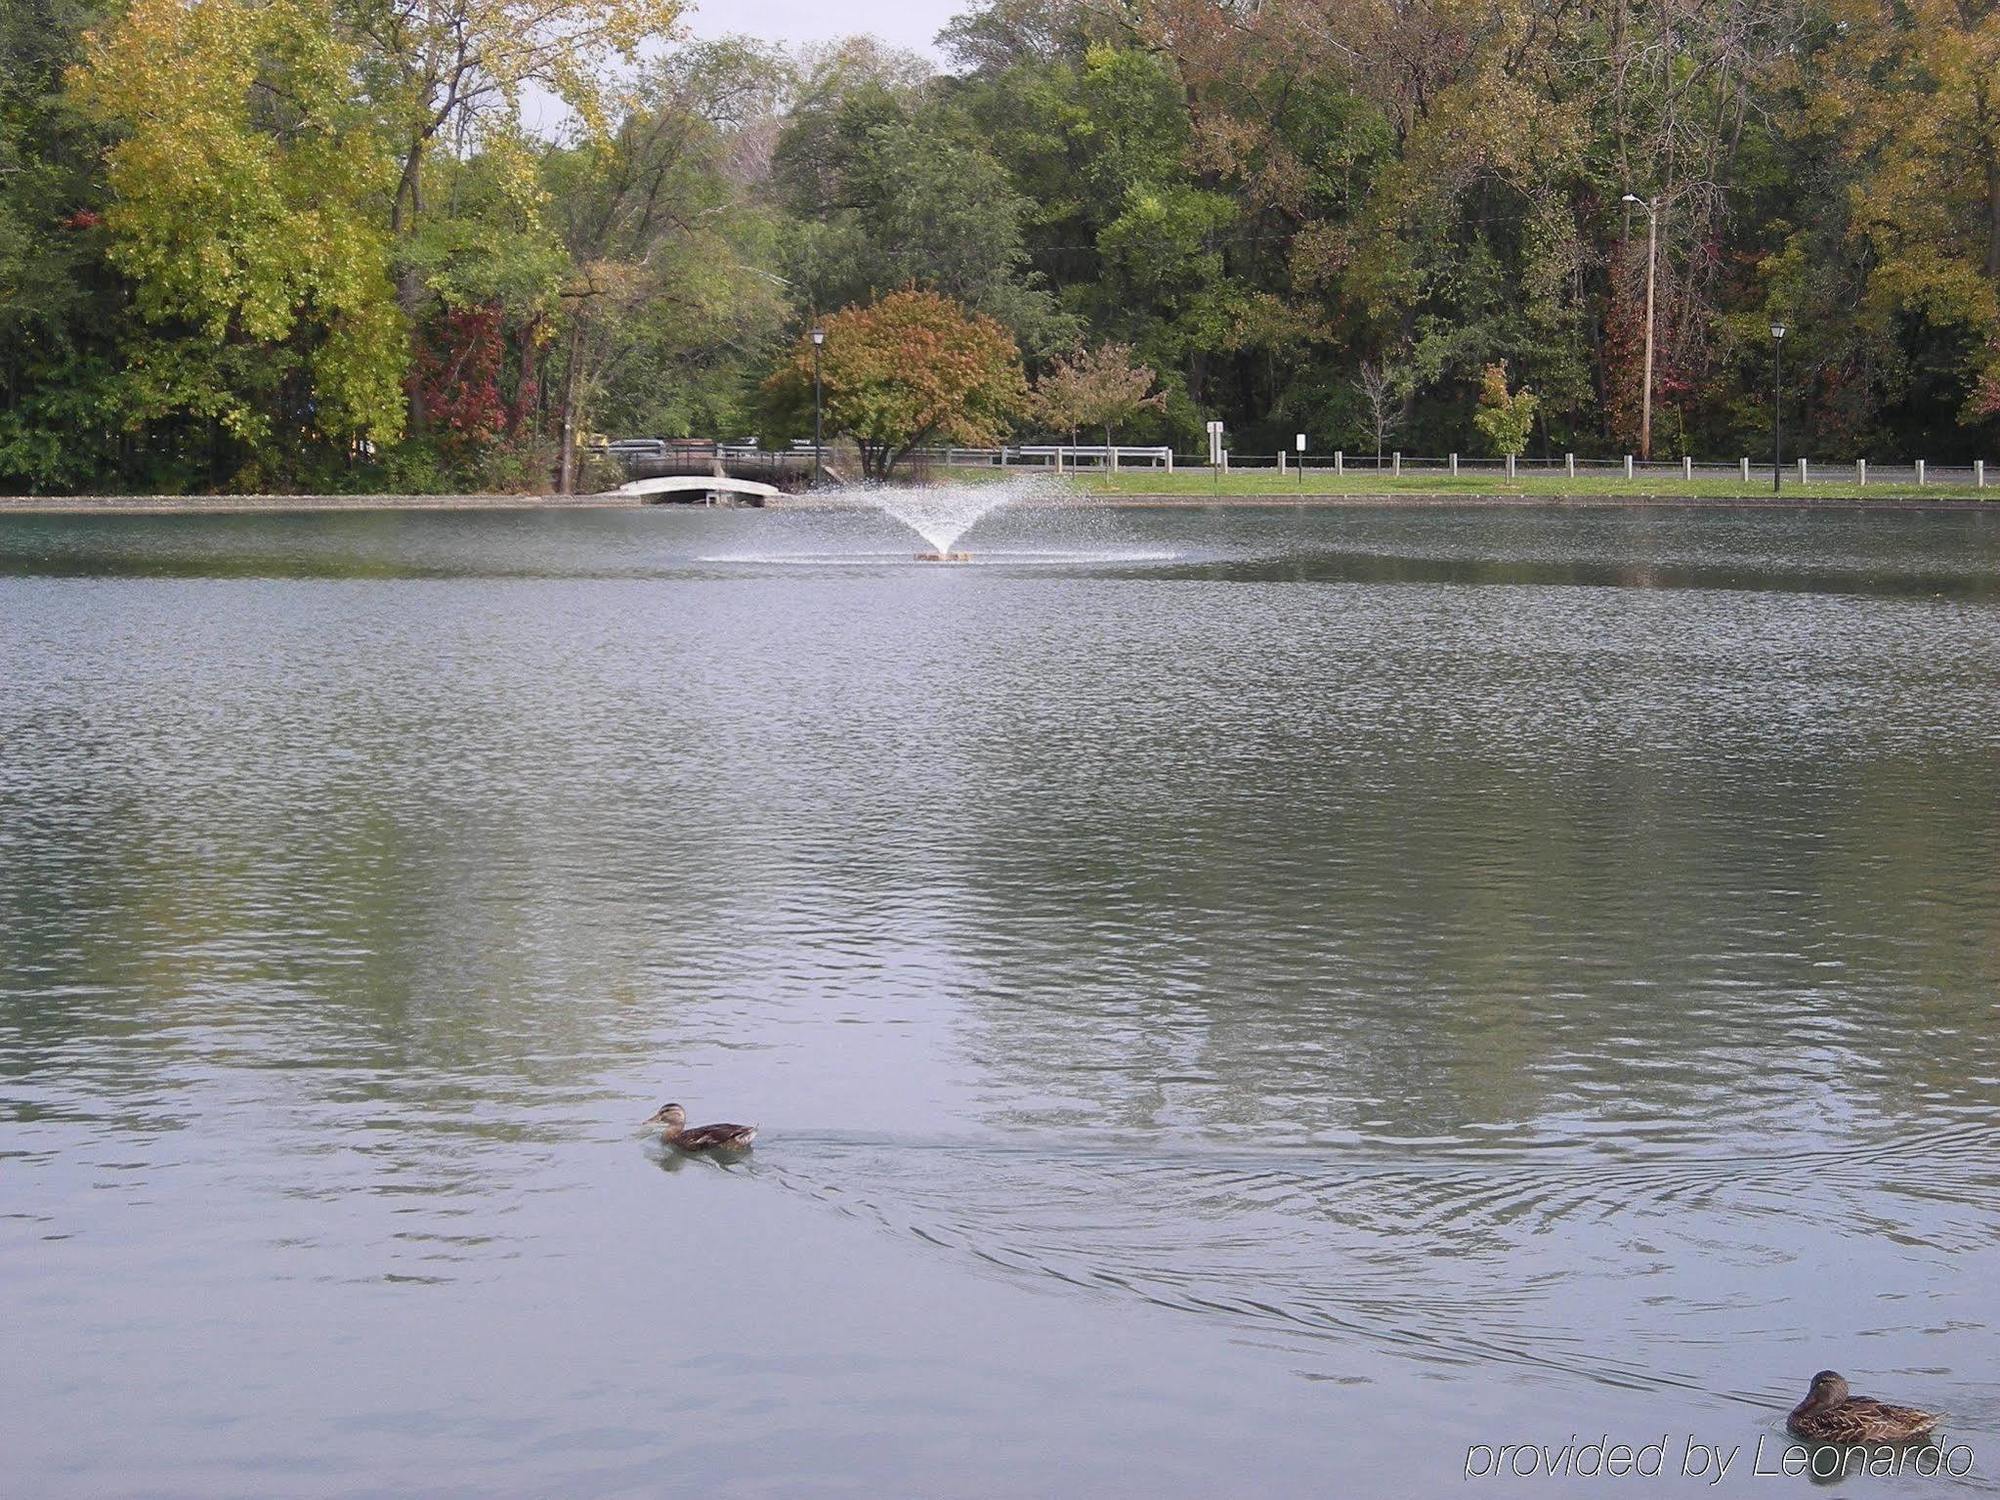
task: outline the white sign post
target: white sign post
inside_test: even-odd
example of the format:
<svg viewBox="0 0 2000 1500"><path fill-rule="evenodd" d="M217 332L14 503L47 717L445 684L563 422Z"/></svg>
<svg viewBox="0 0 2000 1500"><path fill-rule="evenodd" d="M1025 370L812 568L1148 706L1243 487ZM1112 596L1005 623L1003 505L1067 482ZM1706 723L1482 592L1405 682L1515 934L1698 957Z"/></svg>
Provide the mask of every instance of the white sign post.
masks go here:
<svg viewBox="0 0 2000 1500"><path fill-rule="evenodd" d="M1305 457L1307 445L1307 435L1301 431L1295 435L1295 446L1298 456L1299 487L1303 489L1305 477Z"/></svg>
<svg viewBox="0 0 2000 1500"><path fill-rule="evenodd" d="M1212 420L1207 423L1207 431L1209 439L1209 459L1211 467L1219 468L1223 462L1223 441L1224 423L1219 420Z"/></svg>

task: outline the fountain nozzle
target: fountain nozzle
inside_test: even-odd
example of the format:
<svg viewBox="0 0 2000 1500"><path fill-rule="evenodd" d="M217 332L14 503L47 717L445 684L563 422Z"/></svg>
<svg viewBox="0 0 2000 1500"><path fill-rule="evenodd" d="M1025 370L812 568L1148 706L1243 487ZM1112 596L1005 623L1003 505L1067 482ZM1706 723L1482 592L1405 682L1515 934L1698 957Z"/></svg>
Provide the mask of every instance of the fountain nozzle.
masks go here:
<svg viewBox="0 0 2000 1500"><path fill-rule="evenodd" d="M916 554L916 560L923 562L944 563L965 563L971 560L969 552L961 551L929 551Z"/></svg>

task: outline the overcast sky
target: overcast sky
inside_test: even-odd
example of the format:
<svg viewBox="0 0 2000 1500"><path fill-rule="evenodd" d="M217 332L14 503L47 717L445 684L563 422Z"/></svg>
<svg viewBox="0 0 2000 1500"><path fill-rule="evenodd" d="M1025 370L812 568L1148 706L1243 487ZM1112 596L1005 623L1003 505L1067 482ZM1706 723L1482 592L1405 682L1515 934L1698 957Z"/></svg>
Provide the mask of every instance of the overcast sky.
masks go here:
<svg viewBox="0 0 2000 1500"><path fill-rule="evenodd" d="M774 42L791 43L826 40L858 33L870 33L897 45L937 56L931 40L950 18L969 7L969 0L837 0L694 0L689 24L697 36L743 34Z"/></svg>

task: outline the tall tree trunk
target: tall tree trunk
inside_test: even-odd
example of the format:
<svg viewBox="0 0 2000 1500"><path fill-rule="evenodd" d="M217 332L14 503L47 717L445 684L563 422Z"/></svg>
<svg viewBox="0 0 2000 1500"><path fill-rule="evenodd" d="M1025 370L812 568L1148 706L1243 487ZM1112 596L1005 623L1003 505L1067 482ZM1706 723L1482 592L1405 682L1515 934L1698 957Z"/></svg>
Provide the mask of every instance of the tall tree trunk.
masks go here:
<svg viewBox="0 0 2000 1500"><path fill-rule="evenodd" d="M392 246L399 247L409 226L422 209L421 172L424 141L419 138L410 145L393 201L391 226ZM398 275L398 301L409 323L412 339L417 336L418 318L424 301L424 289L421 278L414 266L406 264ZM427 416L420 382L412 379L406 385L407 415L406 431L413 436L423 431Z"/></svg>
<svg viewBox="0 0 2000 1500"><path fill-rule="evenodd" d="M1986 273L1989 278L2000 278L2000 160L1989 148L1985 166L1986 195L1988 200L1988 241L1986 255Z"/></svg>
<svg viewBox="0 0 2000 1500"><path fill-rule="evenodd" d="M586 316L580 307L573 318L561 402L558 480L558 492L565 495L574 494L577 475L577 430L581 417L580 406L582 382L583 350Z"/></svg>
<svg viewBox="0 0 2000 1500"><path fill-rule="evenodd" d="M507 428L510 438L518 438L532 418L532 410L539 397L538 371L539 335L542 321L539 316L530 320L521 330L519 362L514 394L508 413Z"/></svg>
<svg viewBox="0 0 2000 1500"><path fill-rule="evenodd" d="M1613 71L1614 143L1624 190L1631 190L1632 177L1629 146L1630 134L1627 89L1627 73L1629 66L1627 43L1629 28L1628 0L1617 0L1614 10L1610 51Z"/></svg>

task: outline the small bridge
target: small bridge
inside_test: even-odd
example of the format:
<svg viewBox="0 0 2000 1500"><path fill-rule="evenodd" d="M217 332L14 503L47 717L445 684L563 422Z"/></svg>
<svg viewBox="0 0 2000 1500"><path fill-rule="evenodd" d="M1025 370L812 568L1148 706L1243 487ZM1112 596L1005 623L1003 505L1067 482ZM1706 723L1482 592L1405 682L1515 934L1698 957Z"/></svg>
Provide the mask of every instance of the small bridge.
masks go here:
<svg viewBox="0 0 2000 1500"><path fill-rule="evenodd" d="M775 485L723 475L710 474L691 476L664 476L632 481L620 486L616 493L640 497L651 504L684 499L712 503L721 496L740 497L740 503L757 506L782 493Z"/></svg>
<svg viewBox="0 0 2000 1500"><path fill-rule="evenodd" d="M802 491L811 485L814 471L813 455L809 445L803 452L765 450L751 444L722 444L709 439L622 439L606 444L601 451L622 466L630 481L620 492L660 495L663 499L681 495L699 497L703 492L738 494L754 505L773 493ZM669 479L716 481L639 490L634 486Z"/></svg>

